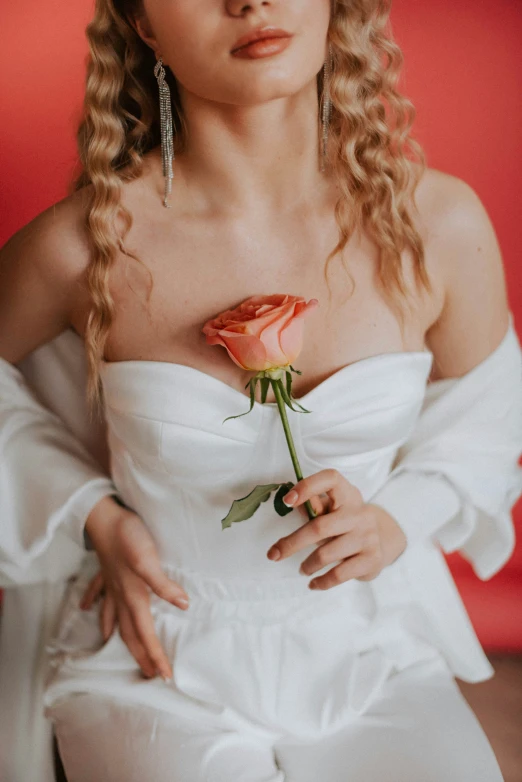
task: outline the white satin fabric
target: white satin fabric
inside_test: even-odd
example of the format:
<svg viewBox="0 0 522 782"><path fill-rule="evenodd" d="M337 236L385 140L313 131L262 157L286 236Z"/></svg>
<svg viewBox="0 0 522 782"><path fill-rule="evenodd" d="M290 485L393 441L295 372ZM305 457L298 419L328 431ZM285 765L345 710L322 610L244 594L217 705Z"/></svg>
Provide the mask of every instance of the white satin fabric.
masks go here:
<svg viewBox="0 0 522 782"><path fill-rule="evenodd" d="M270 501L262 504L253 518L223 530L220 523L234 499L244 496L255 486L292 478L291 462L276 404L257 404L245 417L223 420L248 409L246 398L225 383L185 365L153 361L124 361L102 365L112 477L124 502L142 517L154 535L165 571L185 588L192 602L187 613L157 598L152 602L156 629L173 666L173 683L142 681L136 662L117 633L106 644L102 642L96 606L86 613L77 609L88 571L71 592L57 638L49 647L55 669L44 699L48 707L68 693L96 691L186 714L196 703L259 727L300 739L316 739L345 725L355 710L365 712L393 668L398 670L435 653L443 653L458 675L473 679L474 667L486 676L491 671L451 579L443 578L443 557L430 540L419 538L373 581L351 580L330 590L311 592L307 586L311 578L298 573L299 564L315 549L313 545L276 564L266 559L266 552L276 540L303 525L297 511L280 518ZM412 437L423 405L432 359L431 352L382 354L347 365L300 399L311 413L287 412L304 475L334 466L370 500L385 483L398 448ZM456 485L473 474L473 465L461 464L470 447L461 446L455 458L451 450L443 464L455 465ZM469 425L469 412L464 410L449 423Z"/></svg>
<svg viewBox="0 0 522 782"><path fill-rule="evenodd" d="M0 357L0 587L4 587L0 631L0 779L6 782L55 782L52 748L52 724L43 714L42 694L49 663L45 647L54 631L69 579L75 576L85 555L83 528L90 509L104 496L117 491L108 474L108 457L104 419L89 421L85 397L87 366L84 345L74 331L68 330L32 353L15 367Z"/></svg>
<svg viewBox="0 0 522 782"><path fill-rule="evenodd" d="M252 671L247 632L270 641L301 655L297 670L314 657L313 634L289 621L296 605L300 616L315 616L314 607L328 606L324 646L326 678L340 666L345 686L338 700L309 684L301 693L304 709L297 711L291 700L275 709L274 688L265 696L272 709L253 715L271 724L293 725L304 735L329 729L356 707L365 708L388 673L438 651L454 674L468 681L481 681L494 673L478 641L437 543L445 550L460 549L483 579L499 570L512 553L514 537L510 508L522 490L521 472L516 461L522 444L521 352L511 316L510 328L498 349L462 379L426 384L432 358L429 352L375 356L345 367L301 400L312 414L288 412L304 475L333 465L359 487L365 498L391 509L411 541L405 553L371 582L352 581L321 594L306 589L309 579L296 572L307 551L278 564L266 560L266 550L283 533L299 524L296 511L281 519L266 502L253 518L222 532L220 521L233 501L258 483L292 479L291 464L275 406L258 404L249 415L222 423L224 417L248 410L249 399L221 382L191 368L158 362L120 362L103 366L113 474L110 478L88 439L83 396L85 377L83 346L74 332L66 332L25 360L24 370L36 388L40 384L41 406L25 384L23 374L1 360L0 432L4 445L0 485L10 476L21 489L0 497L3 530L0 569L8 586L0 649L0 691L21 696L12 702L19 718L0 725L17 758L11 780L53 779L19 753L21 730L32 730L26 715L29 687L20 685L23 669L39 687L48 670L36 637L15 630L12 606L17 601L19 627L25 627L22 605L39 608L43 621L39 643L48 643L65 577L79 572L79 579L70 585L50 650L54 663L45 702L81 689L112 691L131 700L172 705L177 696L185 709L192 698L227 707L236 720L252 719L251 701L262 678L277 675L269 644L262 646L249 693L231 695L232 648L245 650L241 669ZM79 568L83 519L99 497L116 489L153 529L165 566L190 592L192 606L186 614L155 599L153 606L157 628L177 667L174 683L138 680L136 664L116 632L103 646L94 613L76 609L81 587L96 566L95 553L84 554ZM205 652L196 616L199 610L212 643L231 642L220 677ZM36 473L32 454L40 453L46 466L59 458L60 470L47 469L45 481L37 481L37 506L27 490ZM372 648L373 667L364 676L356 675L359 651ZM346 646L333 641L327 618L341 618ZM281 617L278 629L263 619L276 594ZM32 583L31 558L44 585L38 593L15 585ZM247 623L234 614L242 607L237 592L248 595ZM55 374L52 363L73 368L64 379ZM42 719L37 747L47 760ZM20 648L26 641L26 665L20 664ZM355 683L362 688L358 700L352 698ZM92 456L79 452L79 440Z"/></svg>
<svg viewBox="0 0 522 782"><path fill-rule="evenodd" d="M149 779L155 782L314 782L321 779L327 782L449 782L502 782L503 777L492 748L482 727L452 676L442 656L418 662L390 675L376 699L361 712L354 711L351 719L341 729L320 738L300 740L262 735L251 730L232 727L221 714L175 715L169 711L119 700L99 693L83 692L61 700L53 709L58 740L69 782L142 782Z"/></svg>

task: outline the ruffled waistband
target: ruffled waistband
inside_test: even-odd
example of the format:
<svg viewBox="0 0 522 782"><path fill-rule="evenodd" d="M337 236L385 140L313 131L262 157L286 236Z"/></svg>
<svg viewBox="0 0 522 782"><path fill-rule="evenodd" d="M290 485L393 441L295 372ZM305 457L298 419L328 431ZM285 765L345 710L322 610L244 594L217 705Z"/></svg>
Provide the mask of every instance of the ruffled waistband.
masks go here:
<svg viewBox="0 0 522 782"><path fill-rule="evenodd" d="M272 622L285 619L298 612L301 618L305 618L309 610L312 615L337 608L346 611L346 618L353 616L368 620L375 614L375 602L372 592L365 584L353 579L325 590L311 590L308 585L313 576L306 576L271 579L252 579L230 576L222 577L212 576L203 572L163 562L162 567L169 578L179 584L189 596L189 607L186 612L187 619L202 616L209 619L213 616L225 619L237 619L257 623L265 621ZM151 605L154 610L169 611L169 604L152 593ZM172 610L179 614L180 608L171 605Z"/></svg>

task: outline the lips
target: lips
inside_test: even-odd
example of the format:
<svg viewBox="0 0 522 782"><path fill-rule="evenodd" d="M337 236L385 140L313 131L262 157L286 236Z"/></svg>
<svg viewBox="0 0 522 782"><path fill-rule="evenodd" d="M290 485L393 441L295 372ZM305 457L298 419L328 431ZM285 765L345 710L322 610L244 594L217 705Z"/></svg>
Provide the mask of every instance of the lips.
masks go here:
<svg viewBox="0 0 522 782"><path fill-rule="evenodd" d="M280 28L270 27L265 27L263 28L259 28L239 38L235 43L231 51L231 54L253 42L275 38L284 38L291 37L291 33Z"/></svg>

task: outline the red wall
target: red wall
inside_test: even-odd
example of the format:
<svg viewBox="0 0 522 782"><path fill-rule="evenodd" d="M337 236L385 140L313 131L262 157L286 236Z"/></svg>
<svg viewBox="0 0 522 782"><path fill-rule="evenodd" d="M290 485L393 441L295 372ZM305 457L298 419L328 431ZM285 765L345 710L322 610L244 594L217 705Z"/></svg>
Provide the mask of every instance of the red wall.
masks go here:
<svg viewBox="0 0 522 782"><path fill-rule="evenodd" d="M405 56L401 88L417 107L415 135L425 148L429 166L446 171L467 181L481 197L495 226L504 257L511 305L519 332L522 336L522 291L519 241L522 193L522 100L522 3L511 0L393 0L392 31ZM3 115L0 127L0 244L35 215L66 195L66 184L76 158L74 132L80 110L87 48L84 29L92 14L93 3L82 0L21 0L1 5L0 16L3 44L0 50L0 103ZM481 641L488 649L522 649L522 630L515 625L513 612L522 593L522 540L512 558L500 573L487 582L480 582L457 553L447 557ZM514 511L518 532L522 523L522 501Z"/></svg>

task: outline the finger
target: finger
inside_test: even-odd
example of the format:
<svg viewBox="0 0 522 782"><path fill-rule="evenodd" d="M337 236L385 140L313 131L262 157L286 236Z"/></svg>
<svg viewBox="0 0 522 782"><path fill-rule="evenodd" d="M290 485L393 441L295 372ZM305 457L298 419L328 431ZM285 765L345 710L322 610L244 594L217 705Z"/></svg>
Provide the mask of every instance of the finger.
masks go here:
<svg viewBox="0 0 522 782"><path fill-rule="evenodd" d="M331 508L332 500L326 492L322 492L318 497L324 512L329 512L334 509Z"/></svg>
<svg viewBox="0 0 522 782"><path fill-rule="evenodd" d="M124 642L147 678L156 676L156 668L139 638L138 637L128 609L122 602L118 606L118 621L120 629L120 634Z"/></svg>
<svg viewBox="0 0 522 782"><path fill-rule="evenodd" d="M318 516L286 536L281 538L272 546L267 555L274 549L278 550L280 554L279 559L281 560L290 556L304 548L343 534L349 533L357 524L357 517L349 516L343 507L333 512Z"/></svg>
<svg viewBox="0 0 522 782"><path fill-rule="evenodd" d="M130 611L131 617L138 637L143 645L149 657L162 677L166 679L172 679L172 670L166 653L162 646L156 633L154 622L148 602L143 601L134 604Z"/></svg>
<svg viewBox="0 0 522 782"><path fill-rule="evenodd" d="M306 575L310 575L332 563L341 561L360 553L363 549L363 543L359 536L350 533L348 534L340 535L317 547L315 551L303 561L299 569L302 574Z"/></svg>
<svg viewBox="0 0 522 782"><path fill-rule="evenodd" d="M322 495L315 495L310 498L310 502L316 515L322 515L325 513L329 512L331 501L327 494L323 493ZM308 512L304 503L297 506L297 509L300 514L305 520L309 520Z"/></svg>
<svg viewBox="0 0 522 782"><path fill-rule="evenodd" d="M324 574L312 580L309 585L310 588L327 589L340 584L352 578L363 581L373 580L379 573L381 569L374 556L367 554L358 554L345 560Z"/></svg>
<svg viewBox="0 0 522 782"><path fill-rule="evenodd" d="M111 636L116 624L116 605L114 595L109 591L104 598L101 610L101 617L100 619L102 634L105 641Z"/></svg>
<svg viewBox="0 0 522 782"><path fill-rule="evenodd" d="M134 568L134 572L144 580L159 597L185 610L188 608L189 598L184 589L177 583L169 578L162 569L160 563L152 558L148 558Z"/></svg>
<svg viewBox="0 0 522 782"><path fill-rule="evenodd" d="M335 510L343 505L358 507L363 503L362 496L358 488L345 479L337 469L329 468L302 479L282 498L285 504L295 508L313 497L322 493L326 493L331 501L331 509ZM290 497L290 502L285 498Z"/></svg>
<svg viewBox="0 0 522 782"><path fill-rule="evenodd" d="M92 604L101 592L104 586L104 580L102 572L100 570L91 580L88 585L79 604L81 609L84 610L91 608Z"/></svg>
<svg viewBox="0 0 522 782"><path fill-rule="evenodd" d="M189 597L181 586L168 578L162 569L155 542L144 523L140 520L138 524L134 523L139 517L131 515L127 518L128 526L125 534L121 542L123 554L129 569L138 575L158 596L184 609L188 606L180 601L184 599L188 604Z"/></svg>

